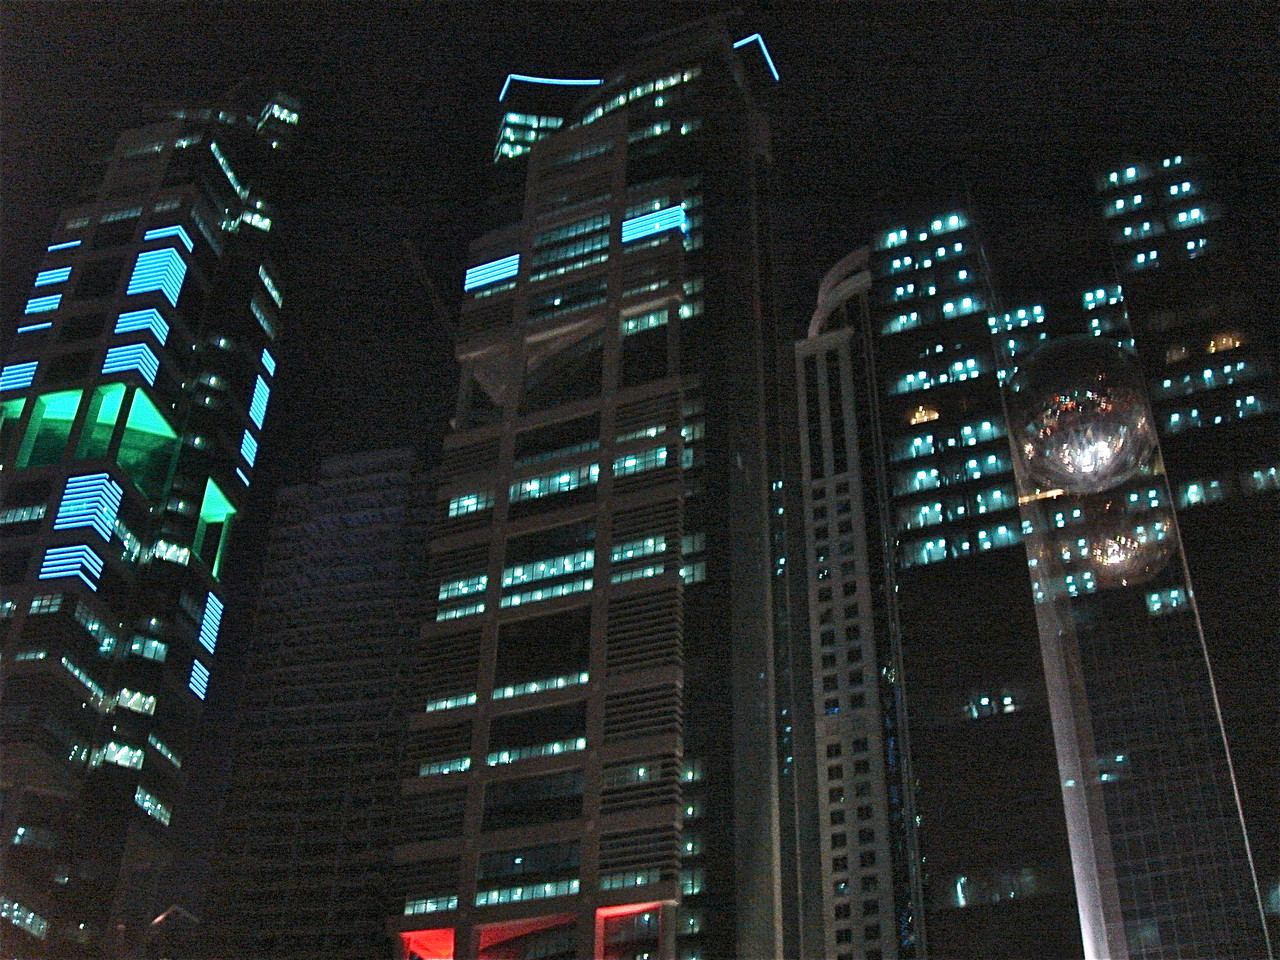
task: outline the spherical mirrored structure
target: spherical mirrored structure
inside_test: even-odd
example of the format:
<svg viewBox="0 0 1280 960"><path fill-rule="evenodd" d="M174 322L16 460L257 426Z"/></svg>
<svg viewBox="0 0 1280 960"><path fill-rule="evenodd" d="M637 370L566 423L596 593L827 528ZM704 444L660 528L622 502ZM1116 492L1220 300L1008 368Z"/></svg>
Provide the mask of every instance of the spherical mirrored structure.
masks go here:
<svg viewBox="0 0 1280 960"><path fill-rule="evenodd" d="M1029 477L1043 489L1060 489L1070 493L1088 494L1106 491L1130 478L1152 459L1156 438L1140 372L1131 357L1112 342L1086 336L1062 339L1046 345L1020 365L1010 380L1008 397L1011 429Z"/></svg>
<svg viewBox="0 0 1280 960"><path fill-rule="evenodd" d="M1120 497L1082 497L1077 502L1082 513L1081 521L1061 530L1063 559L1090 574L1094 585L1100 589L1138 585L1149 581L1163 569L1175 552L1176 538L1172 514L1165 506L1138 510L1129 509Z"/></svg>

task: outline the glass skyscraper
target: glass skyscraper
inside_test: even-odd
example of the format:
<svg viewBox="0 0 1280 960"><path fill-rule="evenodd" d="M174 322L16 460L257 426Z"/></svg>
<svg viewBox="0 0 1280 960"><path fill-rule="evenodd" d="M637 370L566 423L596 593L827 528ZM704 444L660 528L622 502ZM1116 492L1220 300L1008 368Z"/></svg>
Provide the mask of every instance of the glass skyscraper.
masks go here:
<svg viewBox="0 0 1280 960"><path fill-rule="evenodd" d="M453 430L445 440L428 585L437 602L414 655L397 866L399 914L390 922L408 957L725 958L781 954L783 924L776 783L769 455L774 429L774 341L759 220L769 142L754 92L774 83L773 65L759 36L734 37L713 21L659 38L632 62L594 79L508 78L495 170L521 200L508 221L476 240L466 274L458 351L462 380Z"/></svg>
<svg viewBox="0 0 1280 960"><path fill-rule="evenodd" d="M269 255L272 173L299 120L297 103L280 94L253 99L243 90L210 108L153 110L149 123L120 135L89 198L61 214L21 316L13 325L0 376L0 442L3 605L0 609L0 911L0 953L18 956L113 956L142 948L150 921L168 905L156 901L187 773L182 767L205 731L201 720L228 598L223 585L227 538L245 503L276 369L274 347L283 290Z"/></svg>

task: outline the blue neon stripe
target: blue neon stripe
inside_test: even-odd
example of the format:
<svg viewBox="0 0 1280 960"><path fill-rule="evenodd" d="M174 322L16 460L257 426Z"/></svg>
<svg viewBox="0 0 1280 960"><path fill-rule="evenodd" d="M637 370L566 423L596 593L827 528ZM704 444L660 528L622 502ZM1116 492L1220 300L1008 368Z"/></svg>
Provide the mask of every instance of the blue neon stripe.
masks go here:
<svg viewBox="0 0 1280 960"><path fill-rule="evenodd" d="M503 101L508 92L510 84L514 80L531 83L551 85L580 86L588 86L601 85L604 81L600 79L569 79L547 78L516 74L512 73L507 75L498 99L499 103Z"/></svg>
<svg viewBox="0 0 1280 960"><path fill-rule="evenodd" d="M166 343L170 327L157 309L148 309L123 313L118 316L114 331L117 334L147 330L150 330L162 346Z"/></svg>
<svg viewBox="0 0 1280 960"><path fill-rule="evenodd" d="M61 294L53 294L29 299L23 314L29 314L52 311L58 309L62 296Z"/></svg>
<svg viewBox="0 0 1280 960"><path fill-rule="evenodd" d="M154 385L156 375L159 369L159 360L147 345L139 343L108 348L101 372L105 374L134 370L140 371L149 384Z"/></svg>
<svg viewBox="0 0 1280 960"><path fill-rule="evenodd" d="M184 227L179 225L150 229L144 233L143 240L148 241L172 236L178 238L184 245L189 252L193 252L193 242Z"/></svg>
<svg viewBox="0 0 1280 960"><path fill-rule="evenodd" d="M516 254L469 268L466 272L464 282L464 292L499 281L518 274L520 262L520 254Z"/></svg>
<svg viewBox="0 0 1280 960"><path fill-rule="evenodd" d="M261 356L261 361L264 367L270 375L274 376L276 371L276 362L274 358L266 348L263 348Z"/></svg>
<svg viewBox="0 0 1280 960"><path fill-rule="evenodd" d="M103 561L92 548L84 544L48 548L37 578L41 579L56 579L72 576L77 576L96 591L98 585L89 577L100 578L104 566Z"/></svg>
<svg viewBox="0 0 1280 960"><path fill-rule="evenodd" d="M159 250L143 252L139 254L125 294L132 295L155 291L161 291L172 305L176 305L181 291L187 268L186 263L175 248L165 248Z"/></svg>
<svg viewBox="0 0 1280 960"><path fill-rule="evenodd" d="M10 365L0 369L0 390L21 389L32 385L38 364L37 360L28 362Z"/></svg>
<svg viewBox="0 0 1280 960"><path fill-rule="evenodd" d="M206 696L209 678L209 670L197 660L193 660L189 683L189 688L199 699L204 700Z"/></svg>
<svg viewBox="0 0 1280 960"><path fill-rule="evenodd" d="M65 282L69 278L72 268L68 267L52 268L38 272L33 285L37 287L50 285Z"/></svg>
<svg viewBox="0 0 1280 960"><path fill-rule="evenodd" d="M104 473L68 478L65 490L54 525L54 529L67 529L91 526L107 541L111 541L123 492L122 488Z"/></svg>
<svg viewBox="0 0 1280 960"><path fill-rule="evenodd" d="M73 248L77 246L81 245L82 241L77 239L58 243L47 246L47 252L53 252L65 249Z"/></svg>
<svg viewBox="0 0 1280 960"><path fill-rule="evenodd" d="M210 654L215 651L224 605L214 593L210 592L207 597L199 631L199 642Z"/></svg>
<svg viewBox="0 0 1280 960"><path fill-rule="evenodd" d="M776 82L780 80L779 74L776 68L763 38L758 32L754 34L736 41L732 46L736 49L748 44L754 41L759 43L760 48L769 69Z"/></svg>
<svg viewBox="0 0 1280 960"><path fill-rule="evenodd" d="M261 375L257 375L254 390L249 407L249 417L260 430L262 428L266 410L269 399L270 389L268 385Z"/></svg>
<svg viewBox="0 0 1280 960"><path fill-rule="evenodd" d="M27 325L18 327L15 332L18 334L28 333L51 328L53 323L49 321Z"/></svg>
<svg viewBox="0 0 1280 960"><path fill-rule="evenodd" d="M250 480L246 473L241 468L237 467L235 471L237 475L246 486L246 487L250 485Z"/></svg>
<svg viewBox="0 0 1280 960"><path fill-rule="evenodd" d="M249 466L254 466L258 449L258 442L252 435L250 431L246 429L243 435L241 447L241 454Z"/></svg>
<svg viewBox="0 0 1280 960"><path fill-rule="evenodd" d="M687 230L688 223L686 215L682 206L677 205L623 221L621 228L621 240L625 243L671 229L676 228Z"/></svg>

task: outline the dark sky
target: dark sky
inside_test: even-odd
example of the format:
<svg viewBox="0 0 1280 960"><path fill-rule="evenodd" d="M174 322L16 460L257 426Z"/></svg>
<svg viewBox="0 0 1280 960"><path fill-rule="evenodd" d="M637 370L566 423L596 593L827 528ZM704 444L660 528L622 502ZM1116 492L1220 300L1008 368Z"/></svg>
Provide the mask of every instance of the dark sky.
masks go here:
<svg viewBox="0 0 1280 960"><path fill-rule="evenodd" d="M307 103L293 192L280 222L287 304L280 384L268 425L263 465L277 475L289 474L297 461L349 448L424 441L439 432L451 400L451 344L404 252L406 239L422 256L444 298L453 303L496 126L496 95L507 72L594 77L638 47L645 35L719 7L714 3L335 3L0 3L0 65L3 69L3 305L15 316L58 208L75 201L86 162L106 151L136 103L159 100L206 101L248 74L269 78ZM1276 142L1276 15L1267 4L983 4L877 3L743 4L742 33L763 32L783 78L769 93L777 167L777 271L786 324L801 324L824 268L899 210L971 196L985 212L998 280L1008 304L1040 299L1047 286L1071 288L1097 278L1078 227L1092 163L1128 148L1229 140L1255 150Z"/></svg>

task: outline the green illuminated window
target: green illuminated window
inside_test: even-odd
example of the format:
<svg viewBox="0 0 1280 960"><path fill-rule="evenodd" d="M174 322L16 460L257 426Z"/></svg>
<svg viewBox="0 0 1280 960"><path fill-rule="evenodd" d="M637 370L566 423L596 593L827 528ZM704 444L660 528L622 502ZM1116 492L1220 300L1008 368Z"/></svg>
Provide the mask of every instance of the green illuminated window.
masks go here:
<svg viewBox="0 0 1280 960"><path fill-rule="evenodd" d="M58 462L62 457L83 392L79 390L69 390L43 394L37 398L30 418L17 461L18 468L42 466Z"/></svg>
<svg viewBox="0 0 1280 960"><path fill-rule="evenodd" d="M25 407L26 398L18 398L0 403L0 457L7 450L10 439L16 431Z"/></svg>
<svg viewBox="0 0 1280 960"><path fill-rule="evenodd" d="M207 479L193 546L194 551L209 565L213 576L218 579L220 572L220 565L230 523L237 511L217 484L211 479Z"/></svg>
<svg viewBox="0 0 1280 960"><path fill-rule="evenodd" d="M89 459L101 457L106 455L119 415L126 390L123 383L111 383L99 386L94 390L76 452L76 459Z"/></svg>
<svg viewBox="0 0 1280 960"><path fill-rule="evenodd" d="M157 498L162 491L172 459L178 448L178 436L161 412L142 389L134 391L116 460L139 488L152 499Z"/></svg>

